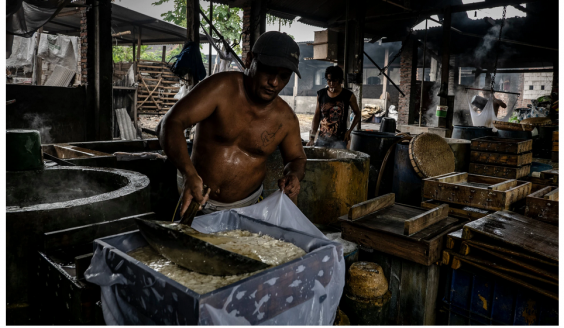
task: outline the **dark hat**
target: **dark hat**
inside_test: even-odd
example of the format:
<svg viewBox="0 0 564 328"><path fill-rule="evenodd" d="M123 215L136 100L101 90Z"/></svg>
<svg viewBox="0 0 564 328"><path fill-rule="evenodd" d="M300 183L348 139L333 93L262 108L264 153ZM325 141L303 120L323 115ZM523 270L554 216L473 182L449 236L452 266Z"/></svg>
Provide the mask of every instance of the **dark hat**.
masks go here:
<svg viewBox="0 0 564 328"><path fill-rule="evenodd" d="M257 60L265 65L290 69L294 72L301 78L301 76L298 68L299 62L300 52L298 44L287 34L275 31L270 31L262 34L256 41L252 49L252 52L257 55Z"/></svg>

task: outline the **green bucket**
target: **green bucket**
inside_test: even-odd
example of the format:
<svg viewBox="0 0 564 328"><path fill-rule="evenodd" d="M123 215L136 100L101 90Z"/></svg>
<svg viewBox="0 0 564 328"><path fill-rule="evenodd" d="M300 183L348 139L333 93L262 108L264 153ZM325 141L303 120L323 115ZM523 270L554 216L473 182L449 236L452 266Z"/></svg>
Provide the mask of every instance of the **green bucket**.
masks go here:
<svg viewBox="0 0 564 328"><path fill-rule="evenodd" d="M39 131L33 130L7 130L6 139L6 167L7 171L15 171L38 170L43 168L44 164Z"/></svg>

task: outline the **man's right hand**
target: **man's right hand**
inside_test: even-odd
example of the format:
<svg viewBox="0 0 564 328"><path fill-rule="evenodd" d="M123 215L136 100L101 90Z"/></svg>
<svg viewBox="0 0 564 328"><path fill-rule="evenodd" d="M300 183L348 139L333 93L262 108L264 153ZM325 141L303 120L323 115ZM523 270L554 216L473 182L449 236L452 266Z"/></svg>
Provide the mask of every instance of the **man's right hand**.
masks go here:
<svg viewBox="0 0 564 328"><path fill-rule="evenodd" d="M183 180L184 180L182 196L182 205L180 213L180 217L182 217L193 199L203 206L207 201L209 197L210 190L208 187L208 191L205 196L202 196L203 190L203 181L199 175L195 174L183 174ZM200 211L202 207L200 205Z"/></svg>
<svg viewBox="0 0 564 328"><path fill-rule="evenodd" d="M308 143L307 142L306 146L314 146L314 140L310 139Z"/></svg>

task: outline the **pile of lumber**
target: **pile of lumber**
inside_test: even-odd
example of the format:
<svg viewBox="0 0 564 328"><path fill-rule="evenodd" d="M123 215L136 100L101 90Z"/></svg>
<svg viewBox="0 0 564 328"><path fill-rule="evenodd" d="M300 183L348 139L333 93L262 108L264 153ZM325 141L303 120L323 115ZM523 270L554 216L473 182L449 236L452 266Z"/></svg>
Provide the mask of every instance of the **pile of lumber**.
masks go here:
<svg viewBox="0 0 564 328"><path fill-rule="evenodd" d="M507 210L502 210L466 224L462 229L452 232L447 235L446 249L442 252L442 264L451 266L455 270L467 265L493 274L513 283L520 285L552 298L558 300L558 244L558 230L554 226Z"/></svg>
<svg viewBox="0 0 564 328"><path fill-rule="evenodd" d="M180 88L180 83L179 78L170 71L165 62L145 60L142 60L137 63L137 79L138 83L137 102L137 112L140 114L164 114L178 101L174 97L178 92Z"/></svg>

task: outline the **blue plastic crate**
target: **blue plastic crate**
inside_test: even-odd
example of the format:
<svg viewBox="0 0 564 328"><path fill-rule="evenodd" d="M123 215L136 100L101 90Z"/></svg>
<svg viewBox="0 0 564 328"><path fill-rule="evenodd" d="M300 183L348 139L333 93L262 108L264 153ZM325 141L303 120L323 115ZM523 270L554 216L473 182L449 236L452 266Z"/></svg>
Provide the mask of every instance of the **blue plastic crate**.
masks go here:
<svg viewBox="0 0 564 328"><path fill-rule="evenodd" d="M558 301L491 274L475 269L462 269L454 270L450 268L443 302L448 312L446 320L448 325L558 325Z"/></svg>

